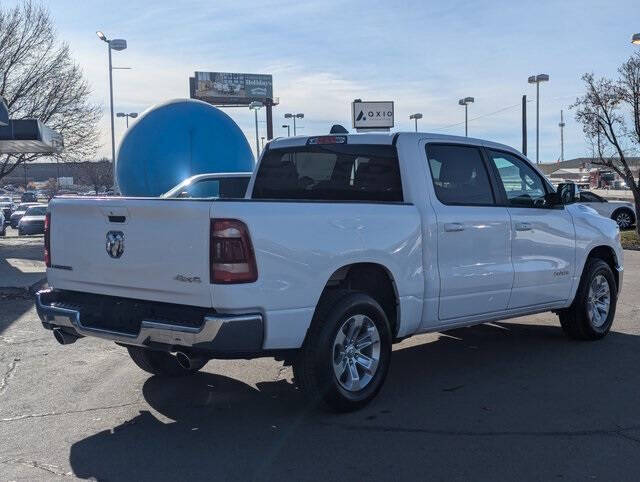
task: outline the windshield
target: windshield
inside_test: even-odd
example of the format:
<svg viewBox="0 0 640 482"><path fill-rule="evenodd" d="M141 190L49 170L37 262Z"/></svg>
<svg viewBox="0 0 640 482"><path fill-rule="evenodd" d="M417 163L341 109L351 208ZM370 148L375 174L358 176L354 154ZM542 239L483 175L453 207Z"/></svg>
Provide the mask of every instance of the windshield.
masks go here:
<svg viewBox="0 0 640 482"><path fill-rule="evenodd" d="M25 213L25 216L45 216L47 207L45 206L35 206L37 207L29 207Z"/></svg>
<svg viewBox="0 0 640 482"><path fill-rule="evenodd" d="M250 178L250 175L240 175L242 176L224 177L217 178L213 177L196 180L189 178L162 196L164 198L198 198L202 199L223 198L244 198Z"/></svg>

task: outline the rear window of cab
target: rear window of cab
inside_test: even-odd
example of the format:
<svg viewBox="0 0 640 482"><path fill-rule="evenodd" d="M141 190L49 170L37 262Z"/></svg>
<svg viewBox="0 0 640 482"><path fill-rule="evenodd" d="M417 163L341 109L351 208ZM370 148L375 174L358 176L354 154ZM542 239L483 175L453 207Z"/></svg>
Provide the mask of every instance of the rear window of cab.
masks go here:
<svg viewBox="0 0 640 482"><path fill-rule="evenodd" d="M373 145L323 144L268 150L264 155L257 173L252 195L252 199L296 200L370 201L403 202L403 196L397 151L394 145Z"/></svg>

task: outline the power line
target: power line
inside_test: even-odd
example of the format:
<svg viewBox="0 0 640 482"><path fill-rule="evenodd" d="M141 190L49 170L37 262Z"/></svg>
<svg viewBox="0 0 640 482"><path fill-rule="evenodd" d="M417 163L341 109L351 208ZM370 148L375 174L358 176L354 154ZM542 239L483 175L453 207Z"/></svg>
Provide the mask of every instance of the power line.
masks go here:
<svg viewBox="0 0 640 482"><path fill-rule="evenodd" d="M479 115L468 120L470 122L497 114L514 108L521 107L521 103L508 106L499 109L495 111L484 114ZM438 128L430 129L432 131L439 131L448 129L453 127L457 127L466 124L462 121L457 123L456 123L439 127ZM564 95L566 96L562 96L552 97L551 100L560 100L570 98L577 98L574 96ZM535 99L528 99L527 103L535 102Z"/></svg>
<svg viewBox="0 0 640 482"><path fill-rule="evenodd" d="M469 119L469 122L494 115L502 112L508 110L518 107L521 107L521 103L510 105L511 106L504 107L495 111L480 115ZM464 121L448 125L433 129L430 130L434 131L445 130L457 126L464 125ZM527 103L535 101L532 99L527 101Z"/></svg>

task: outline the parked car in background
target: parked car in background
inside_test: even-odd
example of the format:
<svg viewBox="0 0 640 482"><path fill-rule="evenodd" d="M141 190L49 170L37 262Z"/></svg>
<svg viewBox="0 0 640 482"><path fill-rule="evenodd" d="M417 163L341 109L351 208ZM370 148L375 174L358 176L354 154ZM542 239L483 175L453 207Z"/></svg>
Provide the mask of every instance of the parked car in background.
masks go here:
<svg viewBox="0 0 640 482"><path fill-rule="evenodd" d="M9 223L10 217L14 209L14 205L12 197L8 196L2 196L0 199L0 210L3 214L4 218L4 223Z"/></svg>
<svg viewBox="0 0 640 482"><path fill-rule="evenodd" d="M195 175L182 182L160 197L167 199L174 198L206 198L210 199L221 198L244 198L252 173L250 172L235 172L231 173L215 173Z"/></svg>
<svg viewBox="0 0 640 482"><path fill-rule="evenodd" d="M29 207L39 204L37 203L20 203L10 217L10 224L13 229L17 229L20 220Z"/></svg>
<svg viewBox="0 0 640 482"><path fill-rule="evenodd" d="M18 223L18 233L21 237L23 235L40 234L44 234L44 226L47 207L46 203L29 207Z"/></svg>
<svg viewBox="0 0 640 482"><path fill-rule="evenodd" d="M313 401L341 411L358 409L374 398L385 381L394 343L417 333L434 332L548 311L558 314L561 326L572 339L597 340L610 331L623 278L623 255L617 223L576 202L574 190L556 192L535 165L509 146L472 138L420 133L377 134L279 138L266 145L243 199L59 198L51 200L43 244L49 289L37 294L36 308L44 326L64 345L84 336L105 338L127 348L133 361L146 372L167 376L190 375L215 358L245 359L272 356L293 367L295 381ZM414 359L416 366L431 361ZM405 377L397 383L414 383Z"/></svg>
<svg viewBox="0 0 640 482"><path fill-rule="evenodd" d="M608 200L589 191L579 191L579 202L588 206L594 209L601 215L614 220L621 229L627 229L632 227L636 222L636 216L634 204L630 202L622 201Z"/></svg>
<svg viewBox="0 0 640 482"><path fill-rule="evenodd" d="M21 202L25 203L30 202L37 202L37 195L35 192L31 191L25 191L21 196Z"/></svg>

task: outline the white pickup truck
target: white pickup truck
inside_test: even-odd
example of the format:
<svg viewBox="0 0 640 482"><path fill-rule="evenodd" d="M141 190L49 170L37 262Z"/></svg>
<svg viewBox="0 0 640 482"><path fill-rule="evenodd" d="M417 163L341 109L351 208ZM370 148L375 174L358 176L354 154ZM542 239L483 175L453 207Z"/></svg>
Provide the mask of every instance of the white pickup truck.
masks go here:
<svg viewBox="0 0 640 482"><path fill-rule="evenodd" d="M45 239L45 258L50 289L37 294L37 308L44 326L64 345L86 335L111 340L127 348L134 362L147 372L166 376L191 374L211 359L273 356L293 365L295 380L312 399L338 411L362 407L378 393L388 372L392 343L410 336L549 311L558 314L562 328L572 338L591 340L605 336L611 328L623 274L623 255L616 223L575 202L575 193L560 186L557 193L541 173L513 148L477 139L419 133L301 136L274 140L265 149L243 199L60 198L50 202Z"/></svg>

